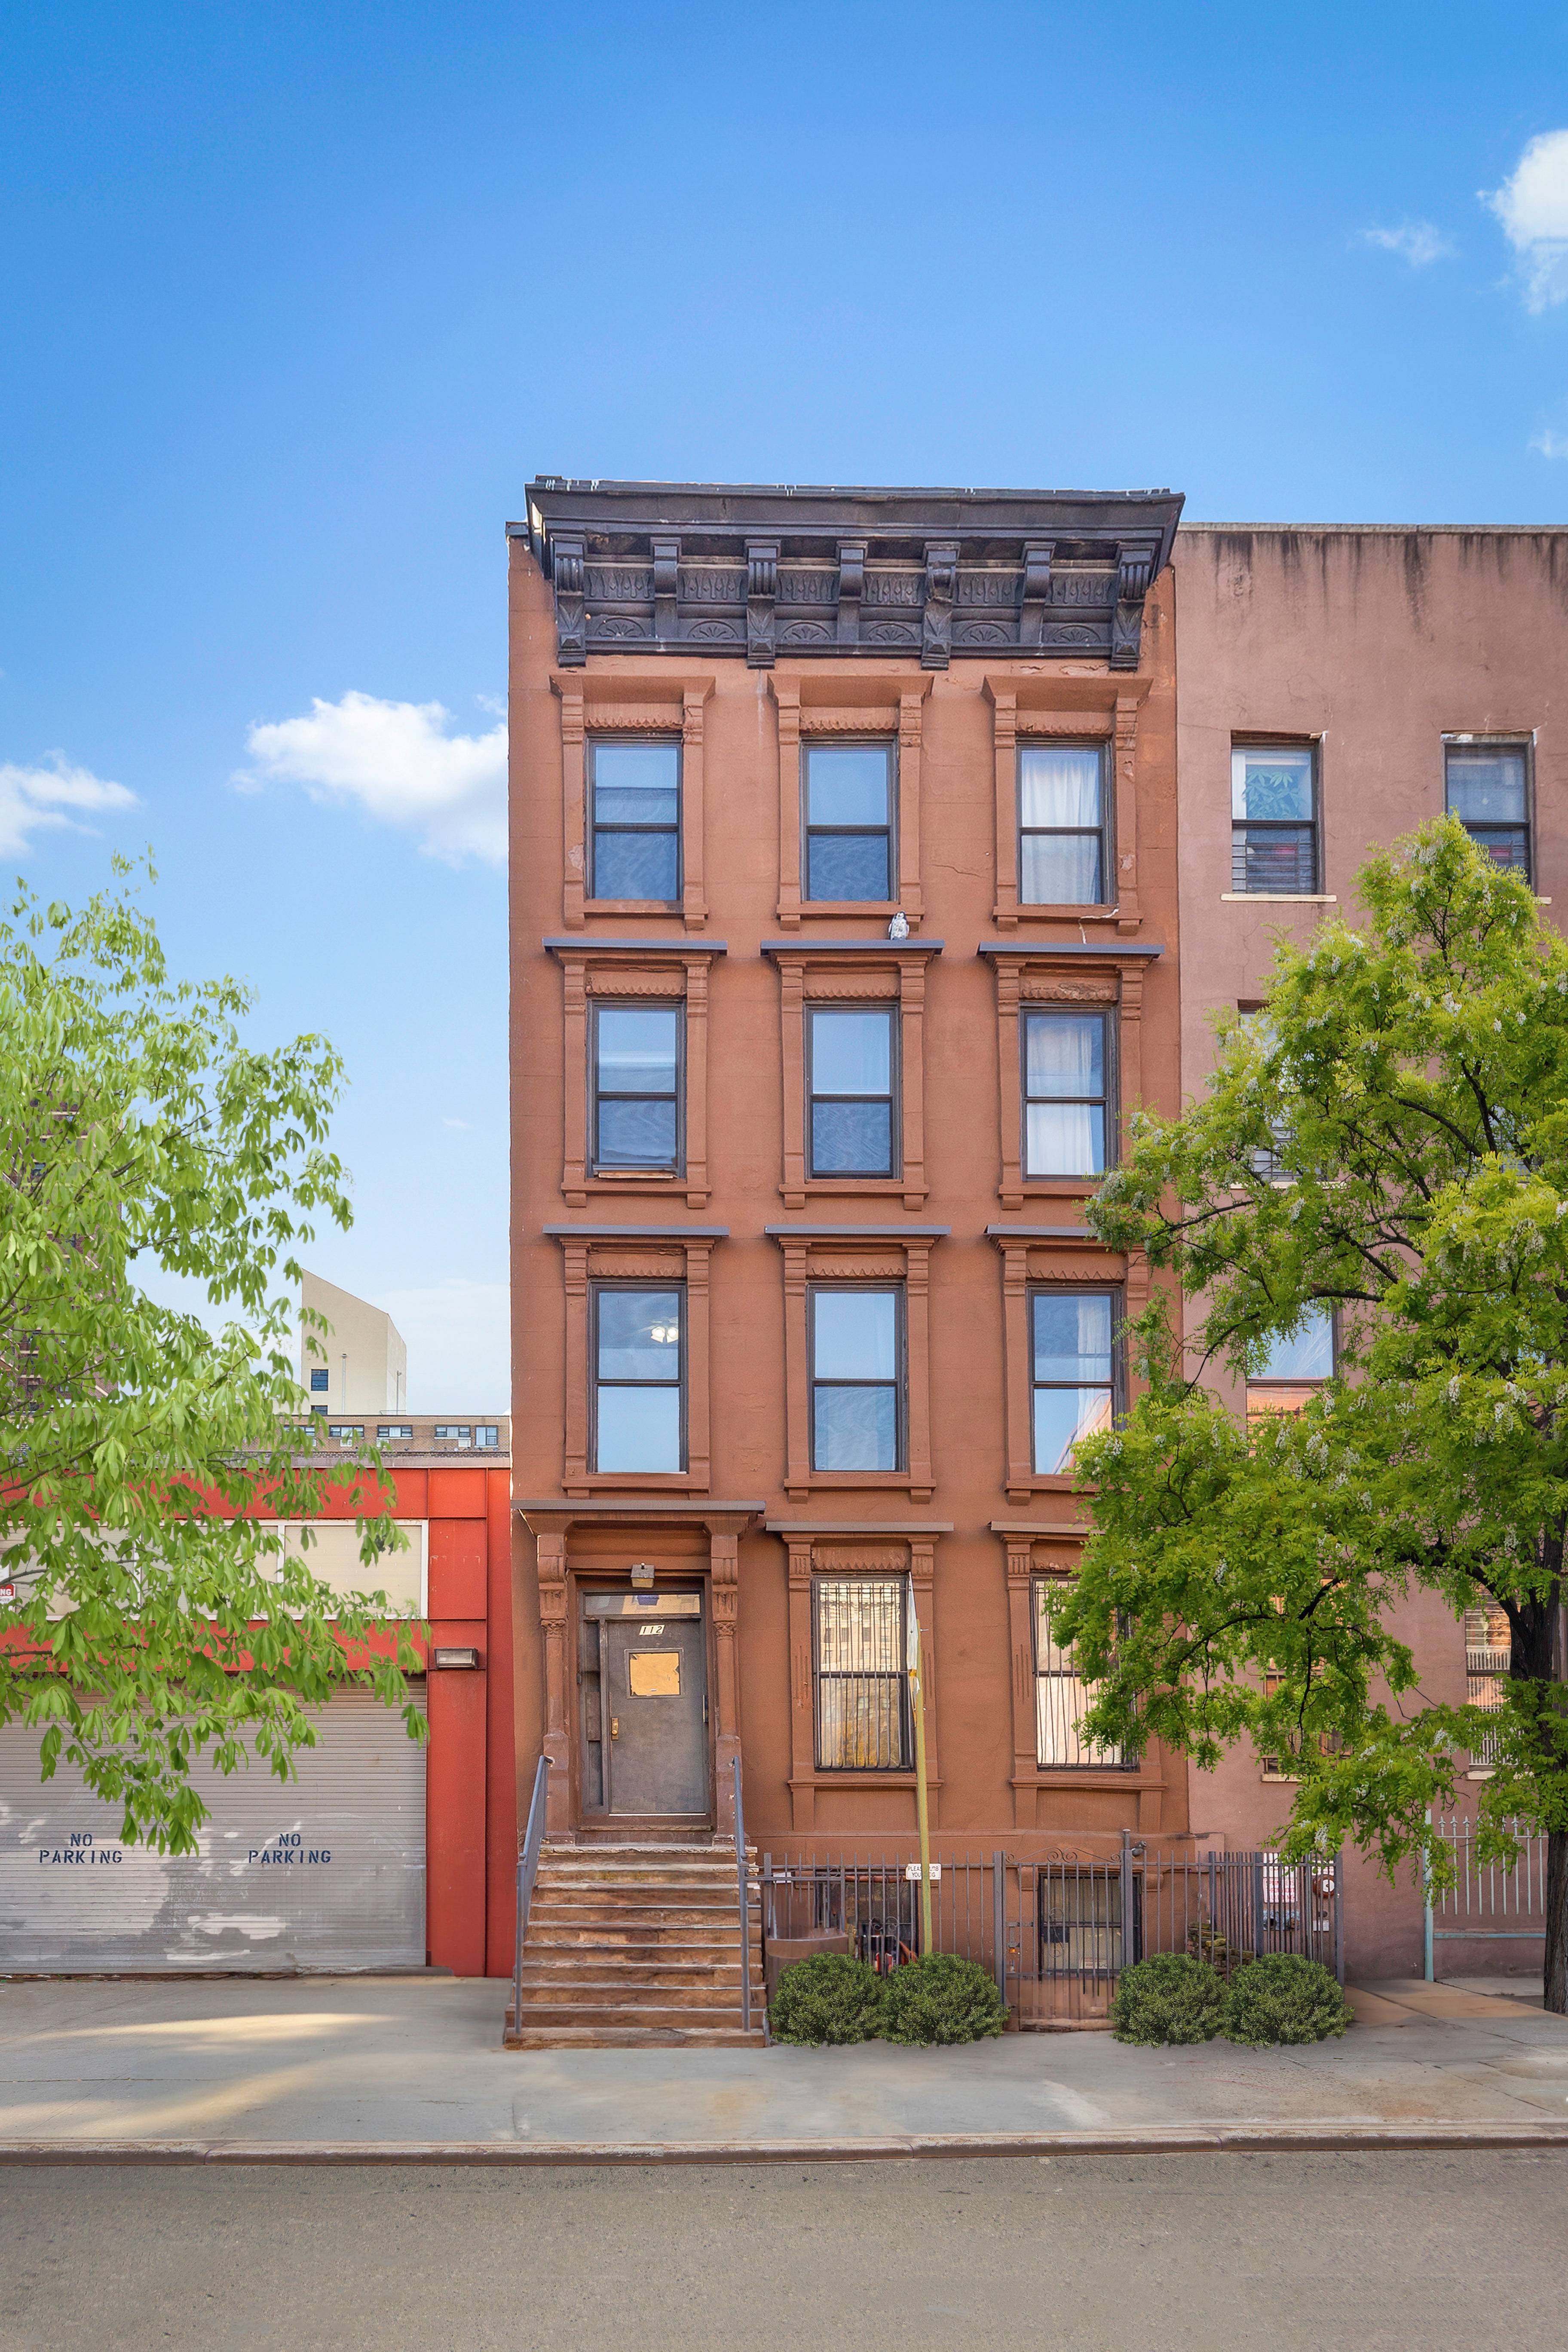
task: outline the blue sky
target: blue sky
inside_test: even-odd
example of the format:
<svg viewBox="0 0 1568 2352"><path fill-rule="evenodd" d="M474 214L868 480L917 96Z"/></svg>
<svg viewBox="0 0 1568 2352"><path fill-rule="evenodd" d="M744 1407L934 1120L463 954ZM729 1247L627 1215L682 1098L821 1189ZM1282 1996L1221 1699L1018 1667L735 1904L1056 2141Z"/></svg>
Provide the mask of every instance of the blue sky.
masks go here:
<svg viewBox="0 0 1568 2352"><path fill-rule="evenodd" d="M315 1253L327 1276L394 1307L409 1339L414 1403L474 1410L505 1397L505 879L499 858L506 521L533 471L736 479L1180 488L1197 518L1529 522L1568 520L1568 13L1542 7L976 6L594 7L35 4L1 33L0 866L67 896L102 881L111 847L156 847L160 921L183 970L245 973L258 990L258 1034L325 1028L353 1073L338 1136L356 1176L357 1226Z"/></svg>

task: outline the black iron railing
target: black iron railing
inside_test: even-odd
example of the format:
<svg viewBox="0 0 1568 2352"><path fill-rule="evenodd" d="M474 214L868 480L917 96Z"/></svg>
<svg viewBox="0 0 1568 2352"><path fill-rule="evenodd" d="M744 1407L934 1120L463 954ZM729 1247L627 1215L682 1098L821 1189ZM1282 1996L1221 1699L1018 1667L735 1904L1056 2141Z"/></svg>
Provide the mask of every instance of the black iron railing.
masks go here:
<svg viewBox="0 0 1568 2352"><path fill-rule="evenodd" d="M1028 1861L1004 1853L933 1856L931 1948L972 1958L994 1976L1017 2027L1045 2028L1103 2022L1123 1968L1157 1952L1185 1951L1212 1961L1224 1973L1262 1953L1294 1952L1322 1961L1343 1981L1342 1876L1337 1855L1287 1865L1276 1853L1152 1852L1127 1832L1118 1854ZM921 1950L919 1863L912 1852L868 1857L762 1856L763 1948L778 1941L847 1949L884 1972Z"/></svg>

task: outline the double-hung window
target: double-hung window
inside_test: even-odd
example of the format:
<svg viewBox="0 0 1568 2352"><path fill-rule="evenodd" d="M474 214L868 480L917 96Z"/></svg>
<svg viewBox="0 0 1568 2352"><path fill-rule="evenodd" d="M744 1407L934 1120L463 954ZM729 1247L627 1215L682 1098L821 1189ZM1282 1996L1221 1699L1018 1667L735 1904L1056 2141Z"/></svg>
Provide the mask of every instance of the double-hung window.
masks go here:
<svg viewBox="0 0 1568 2352"><path fill-rule="evenodd" d="M1317 775L1315 754L1312 746L1234 746L1232 753L1232 891L1239 895L1311 896L1319 891Z"/></svg>
<svg viewBox="0 0 1568 2352"><path fill-rule="evenodd" d="M813 1588L816 1762L822 1770L907 1770L913 1757L907 1664L907 1582L900 1579L816 1579Z"/></svg>
<svg viewBox="0 0 1568 2352"><path fill-rule="evenodd" d="M894 1104L898 1026L895 1009L824 1010L807 1006L807 1079L810 1174L816 1178L855 1174L890 1177L898 1172L894 1136Z"/></svg>
<svg viewBox="0 0 1568 2352"><path fill-rule="evenodd" d="M903 1304L901 1288L816 1285L809 1294L811 1467L822 1472L895 1472L902 1468L905 1444L903 1399Z"/></svg>
<svg viewBox="0 0 1568 2352"><path fill-rule="evenodd" d="M1110 862L1107 837L1105 755L1100 745L1049 745L1023 747L1018 753L1019 903L1041 905L1099 905L1106 902Z"/></svg>
<svg viewBox="0 0 1568 2352"><path fill-rule="evenodd" d="M804 753L805 816L804 897L808 900L887 904L893 898L894 845L893 807L894 752L889 744L809 745Z"/></svg>
<svg viewBox="0 0 1568 2352"><path fill-rule="evenodd" d="M679 1172L682 1160L679 1108L682 1017L679 1005L626 1006L597 1003L593 1008L590 1055L593 1166L597 1173L623 1171Z"/></svg>
<svg viewBox="0 0 1568 2352"><path fill-rule="evenodd" d="M1527 751L1521 743L1449 744L1445 746L1447 806L1473 839L1498 865L1529 881L1531 868L1528 803Z"/></svg>
<svg viewBox="0 0 1568 2352"><path fill-rule="evenodd" d="M1115 1404L1114 1300L1110 1292L1053 1290L1037 1289L1030 1297L1033 1465L1036 1475L1070 1475L1074 1450L1083 1437L1111 1425Z"/></svg>
<svg viewBox="0 0 1568 2352"><path fill-rule="evenodd" d="M1073 1649L1057 1642L1048 1604L1059 1585L1042 1580L1036 1582L1037 1759L1040 1768L1123 1768L1129 1760L1121 1748L1098 1745L1084 1738L1081 1728L1082 1718L1097 1695L1097 1685L1085 1681L1079 1671Z"/></svg>
<svg viewBox="0 0 1568 2352"><path fill-rule="evenodd" d="M675 904L680 897L680 748L673 741L595 740L589 746L590 857L589 896L596 899Z"/></svg>
<svg viewBox="0 0 1568 2352"><path fill-rule="evenodd" d="M1331 1307L1315 1303L1306 1307L1293 1332L1274 1337L1261 1370L1248 1377L1247 1401L1249 1419L1268 1412L1300 1411L1320 1386L1332 1376L1335 1367L1335 1328Z"/></svg>
<svg viewBox="0 0 1568 2352"><path fill-rule="evenodd" d="M1052 1010L1027 1010L1021 1024L1024 1086L1024 1172L1026 1177L1102 1175L1107 1166L1110 1021L1108 1014Z"/></svg>
<svg viewBox="0 0 1568 2352"><path fill-rule="evenodd" d="M591 1355L593 1369L593 1465L601 1473L679 1473L684 1467L684 1291L679 1286L647 1287L605 1283L594 1287Z"/></svg>

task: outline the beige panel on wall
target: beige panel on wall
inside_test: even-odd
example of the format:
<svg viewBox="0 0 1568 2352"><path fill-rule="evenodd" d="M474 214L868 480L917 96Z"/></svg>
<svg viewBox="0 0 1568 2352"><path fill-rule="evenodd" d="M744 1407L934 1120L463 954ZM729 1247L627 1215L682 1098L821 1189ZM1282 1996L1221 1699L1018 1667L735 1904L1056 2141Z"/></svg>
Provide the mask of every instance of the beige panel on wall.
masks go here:
<svg viewBox="0 0 1568 2352"><path fill-rule="evenodd" d="M426 1610L426 1521L400 1520L395 1523L407 1540L405 1549L383 1553L373 1567L360 1558L361 1537L352 1519L282 1523L285 1549L288 1555L305 1559L312 1574L338 1593L372 1590L384 1591L395 1614L420 1617ZM308 1524L311 1539L308 1548L302 1539Z"/></svg>

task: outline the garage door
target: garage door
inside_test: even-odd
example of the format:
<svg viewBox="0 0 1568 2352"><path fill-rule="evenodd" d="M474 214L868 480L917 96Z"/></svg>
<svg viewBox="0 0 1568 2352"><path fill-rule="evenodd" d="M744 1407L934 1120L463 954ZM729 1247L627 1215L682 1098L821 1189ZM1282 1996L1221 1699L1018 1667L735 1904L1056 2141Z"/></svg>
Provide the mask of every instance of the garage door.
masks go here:
<svg viewBox="0 0 1568 2352"><path fill-rule="evenodd" d="M258 1761L226 1779L203 1764L195 1778L212 1817L199 1833L200 1854L177 1858L119 1842L120 1814L93 1797L64 1760L47 1783L38 1780L39 1731L0 1727L0 1972L357 1969L425 1965L425 1748L407 1738L400 1717L358 1691L342 1693L314 1715L319 1744L297 1753L298 1780L284 1785Z"/></svg>

